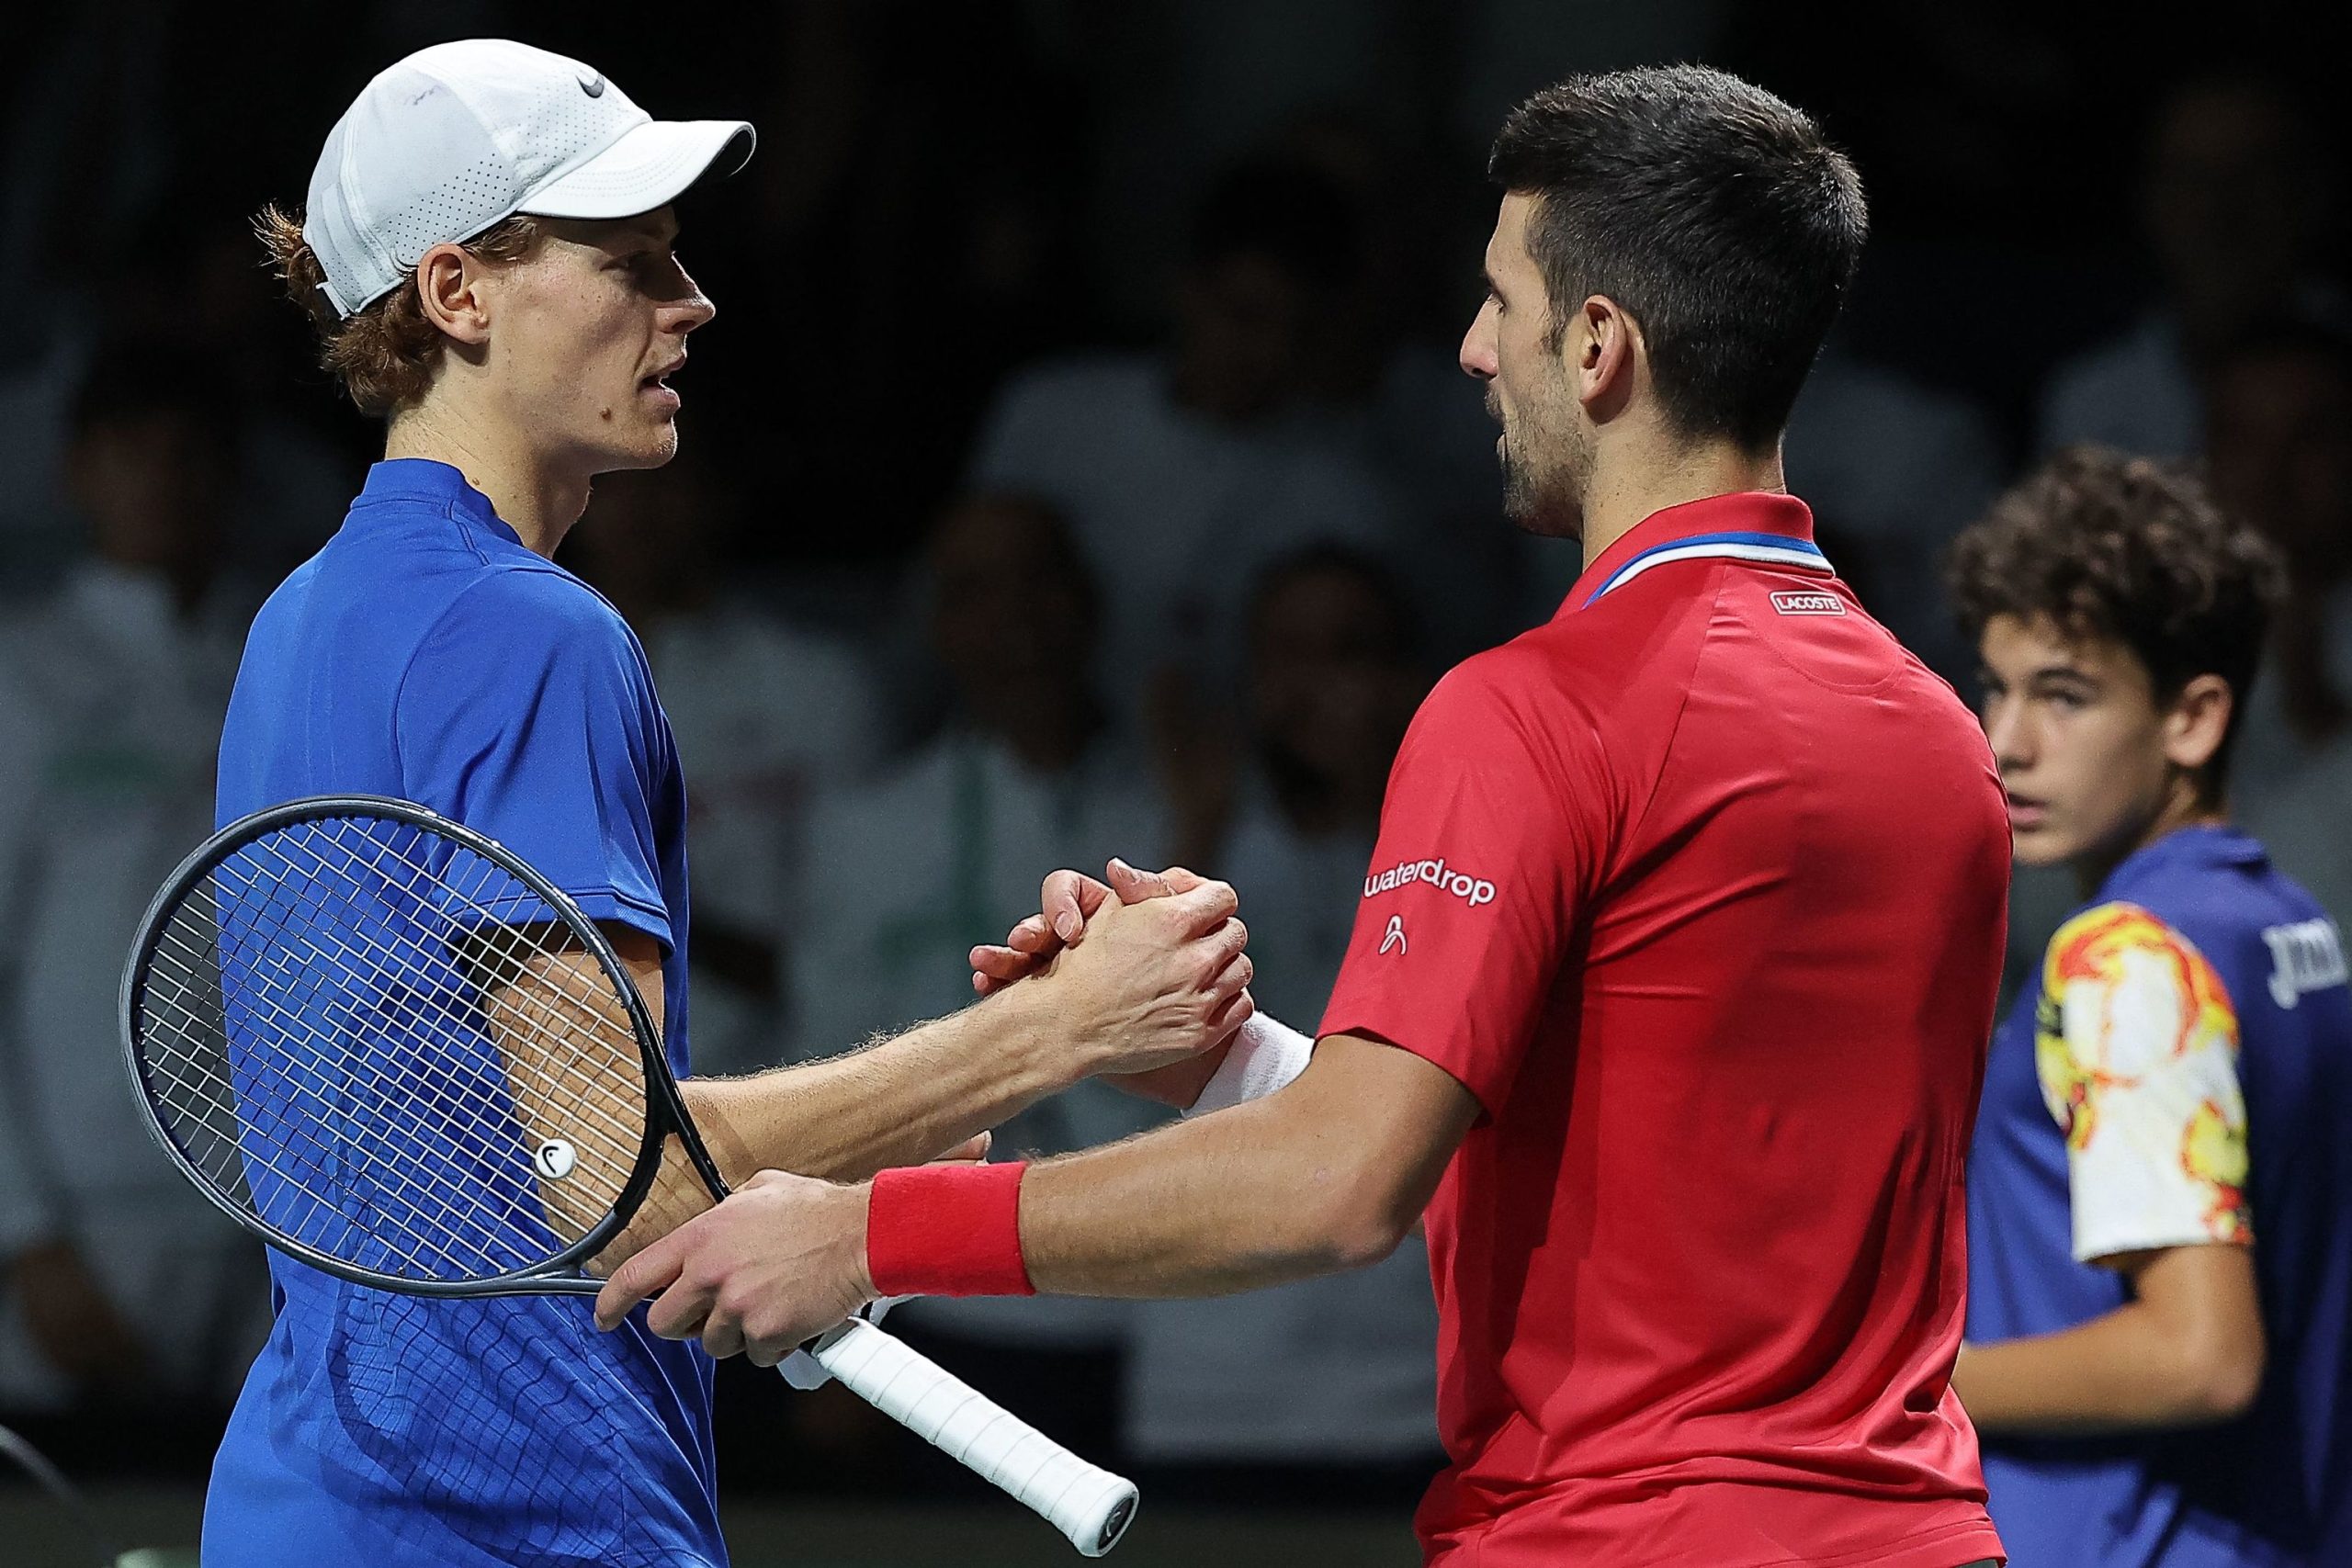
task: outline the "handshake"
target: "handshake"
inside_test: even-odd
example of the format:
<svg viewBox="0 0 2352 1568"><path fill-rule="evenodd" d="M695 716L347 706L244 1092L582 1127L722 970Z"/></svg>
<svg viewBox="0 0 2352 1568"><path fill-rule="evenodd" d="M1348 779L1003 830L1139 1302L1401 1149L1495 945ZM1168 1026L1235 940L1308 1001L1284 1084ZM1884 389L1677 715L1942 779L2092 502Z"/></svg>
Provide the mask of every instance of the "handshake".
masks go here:
<svg viewBox="0 0 2352 1568"><path fill-rule="evenodd" d="M854 1115L887 1101L888 1138L967 1133L975 1117L958 1082L1022 1102L1087 1077L1106 1077L1130 1091L1192 1111L1232 1055L1235 1070L1209 1099L1269 1091L1304 1066L1306 1041L1233 1044L1254 1013L1251 964L1233 888L1179 868L1148 874L1113 860L1105 882L1061 870L1044 882L1038 913L1016 924L1003 943L970 950L978 1006L872 1047L865 1060L889 1060L888 1094L876 1094L876 1075L858 1076ZM714 1357L748 1352L763 1366L877 1298L867 1235L881 1177L871 1190L764 1168L741 1183L733 1195L618 1265L598 1301L598 1324L608 1330L657 1292L648 1326L664 1337L699 1337ZM1013 1197L998 1261L1010 1255L1025 1292L1028 1282ZM949 1148L946 1166L985 1156L984 1140ZM820 1064L744 1081L755 1086L827 1068ZM994 1069L1007 1060L1023 1064L1008 1091ZM820 1373L806 1366L794 1381L808 1387ZM952 1184L980 1173L932 1172Z"/></svg>
<svg viewBox="0 0 2352 1568"><path fill-rule="evenodd" d="M1040 909L1012 928L1004 944L974 947L969 955L976 991L1047 1007L1056 1030L1078 1054L1072 1077L1102 1077L1130 1092L1182 1109L1192 1105L1216 1069L1234 1036L1254 1012L1247 929L1236 916L1238 898L1233 887L1179 867L1148 874L1114 859L1102 882L1072 871L1056 871L1042 885Z"/></svg>

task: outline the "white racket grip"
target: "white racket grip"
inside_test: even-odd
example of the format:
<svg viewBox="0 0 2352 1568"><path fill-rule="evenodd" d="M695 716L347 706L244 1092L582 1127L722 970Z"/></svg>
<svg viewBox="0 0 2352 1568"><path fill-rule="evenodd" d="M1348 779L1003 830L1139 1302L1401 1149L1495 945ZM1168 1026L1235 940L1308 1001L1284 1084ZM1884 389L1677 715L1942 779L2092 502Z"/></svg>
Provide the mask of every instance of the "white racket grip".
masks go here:
<svg viewBox="0 0 2352 1568"><path fill-rule="evenodd" d="M1101 1557L1118 1542L1135 1515L1139 1495L1133 1483L1086 1461L888 1334L860 1319L852 1319L820 1338L809 1352L842 1385L1049 1521L1086 1557Z"/></svg>

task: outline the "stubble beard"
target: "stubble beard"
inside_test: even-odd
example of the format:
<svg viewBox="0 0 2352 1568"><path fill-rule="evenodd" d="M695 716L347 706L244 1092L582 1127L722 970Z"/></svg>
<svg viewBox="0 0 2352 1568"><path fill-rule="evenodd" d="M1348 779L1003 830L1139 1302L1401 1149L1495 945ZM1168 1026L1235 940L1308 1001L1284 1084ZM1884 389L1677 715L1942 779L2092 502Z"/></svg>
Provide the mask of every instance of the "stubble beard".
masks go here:
<svg viewBox="0 0 2352 1568"><path fill-rule="evenodd" d="M1542 467L1531 461L1527 446L1506 426L1498 449L1503 481L1503 509L1506 516L1524 532L1542 537L1580 537L1582 529L1581 494L1586 461L1580 440L1573 431L1559 437L1560 459Z"/></svg>

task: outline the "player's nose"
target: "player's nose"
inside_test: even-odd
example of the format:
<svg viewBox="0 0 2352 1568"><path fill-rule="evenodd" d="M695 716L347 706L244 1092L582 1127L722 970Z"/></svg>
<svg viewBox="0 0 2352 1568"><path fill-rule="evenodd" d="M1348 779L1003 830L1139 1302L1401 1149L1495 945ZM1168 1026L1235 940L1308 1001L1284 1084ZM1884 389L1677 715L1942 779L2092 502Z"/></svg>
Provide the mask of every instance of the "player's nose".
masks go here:
<svg viewBox="0 0 2352 1568"><path fill-rule="evenodd" d="M2030 766L2033 760L2030 725L2025 722L2021 704L1996 700L1986 705L1984 718L1987 741L2005 780L2013 773Z"/></svg>
<svg viewBox="0 0 2352 1568"><path fill-rule="evenodd" d="M1460 346L1458 358L1461 368L1467 374L1482 381L1493 379L1498 372L1495 302L1490 299L1482 304L1466 332Z"/></svg>
<svg viewBox="0 0 2352 1568"><path fill-rule="evenodd" d="M678 270L684 290L673 306L679 315L674 328L682 333L689 333L707 324L716 317L716 304L681 265Z"/></svg>

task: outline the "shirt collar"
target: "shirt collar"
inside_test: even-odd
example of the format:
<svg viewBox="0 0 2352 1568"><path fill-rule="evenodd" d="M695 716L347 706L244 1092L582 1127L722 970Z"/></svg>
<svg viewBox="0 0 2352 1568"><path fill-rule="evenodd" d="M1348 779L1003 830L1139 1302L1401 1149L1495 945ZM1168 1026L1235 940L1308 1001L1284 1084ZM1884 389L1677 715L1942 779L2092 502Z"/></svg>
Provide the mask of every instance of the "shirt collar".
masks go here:
<svg viewBox="0 0 2352 1568"><path fill-rule="evenodd" d="M2258 866L2267 862L2267 852L2257 840L2227 824L2209 824L2178 829L2132 852L2111 871L2101 886L2099 897L2102 901L2121 896L2132 886L2176 867Z"/></svg>
<svg viewBox="0 0 2352 1568"><path fill-rule="evenodd" d="M1611 544L1580 575L1563 606L1563 613L1578 610L1654 566L1672 560L1711 557L1737 558L1828 573L1832 569L1814 540L1812 514L1804 502L1785 493L1745 491L1710 497L1669 507L1649 515Z"/></svg>
<svg viewBox="0 0 2352 1568"><path fill-rule="evenodd" d="M519 535L497 514L490 500L471 485L456 467L424 457L380 460L370 467L361 492L353 504L353 510L389 502L427 505L456 518L481 525L520 546Z"/></svg>

